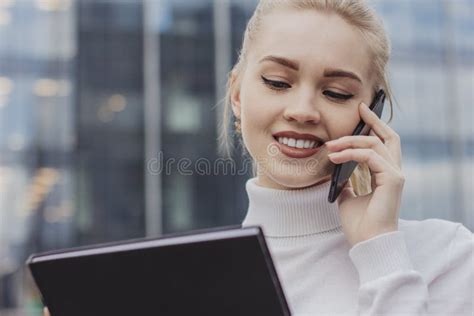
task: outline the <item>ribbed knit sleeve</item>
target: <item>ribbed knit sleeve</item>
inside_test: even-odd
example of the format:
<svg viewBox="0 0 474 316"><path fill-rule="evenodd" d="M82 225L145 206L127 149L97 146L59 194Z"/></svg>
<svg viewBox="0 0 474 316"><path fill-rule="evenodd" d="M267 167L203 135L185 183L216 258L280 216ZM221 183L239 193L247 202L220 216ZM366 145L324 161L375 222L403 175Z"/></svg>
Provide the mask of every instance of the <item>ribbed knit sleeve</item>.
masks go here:
<svg viewBox="0 0 474 316"><path fill-rule="evenodd" d="M473 242L472 233L463 226L459 225L449 246L449 254L446 258L445 268L428 285L421 275L413 266L406 246L404 233L400 231L383 234L355 245L350 250L349 255L359 274L360 285L358 295L358 315L472 315L473 286Z"/></svg>

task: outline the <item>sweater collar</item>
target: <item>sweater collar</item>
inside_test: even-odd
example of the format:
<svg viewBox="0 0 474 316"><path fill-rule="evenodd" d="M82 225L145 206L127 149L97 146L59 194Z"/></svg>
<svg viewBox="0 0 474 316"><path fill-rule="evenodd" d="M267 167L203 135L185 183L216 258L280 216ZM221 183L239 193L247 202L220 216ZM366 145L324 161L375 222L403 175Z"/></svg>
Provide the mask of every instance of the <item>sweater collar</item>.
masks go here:
<svg viewBox="0 0 474 316"><path fill-rule="evenodd" d="M301 189L283 190L264 187L257 184L257 176L246 181L246 189L249 200L249 207L245 218L242 223L242 227L257 225L261 226L266 237L283 237L300 236L324 232L340 227L339 212L337 202L329 203L327 199L331 180L319 185Z"/></svg>

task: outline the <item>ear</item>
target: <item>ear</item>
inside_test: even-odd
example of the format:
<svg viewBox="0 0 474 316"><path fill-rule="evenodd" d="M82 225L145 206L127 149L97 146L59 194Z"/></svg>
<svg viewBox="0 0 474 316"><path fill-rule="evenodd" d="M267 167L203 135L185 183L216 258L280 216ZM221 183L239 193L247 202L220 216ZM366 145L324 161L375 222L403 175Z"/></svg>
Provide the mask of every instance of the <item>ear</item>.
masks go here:
<svg viewBox="0 0 474 316"><path fill-rule="evenodd" d="M240 91L240 84L237 79L237 75L234 69L231 73L230 88L230 96L231 100L232 110L235 116L235 117L240 118L241 116L241 112Z"/></svg>

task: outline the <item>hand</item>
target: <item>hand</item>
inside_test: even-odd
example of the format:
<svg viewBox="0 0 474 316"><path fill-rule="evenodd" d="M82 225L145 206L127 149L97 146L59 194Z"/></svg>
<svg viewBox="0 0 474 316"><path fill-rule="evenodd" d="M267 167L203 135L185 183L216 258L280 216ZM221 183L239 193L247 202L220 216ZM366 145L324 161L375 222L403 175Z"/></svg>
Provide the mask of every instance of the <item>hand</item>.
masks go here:
<svg viewBox="0 0 474 316"><path fill-rule="evenodd" d="M50 316L49 310L45 307L43 311L43 315L46 316Z"/></svg>
<svg viewBox="0 0 474 316"><path fill-rule="evenodd" d="M332 153L327 156L334 163L338 164L350 161L367 164L370 170L372 179L372 193L357 197L349 180L337 200L340 213L342 227L346 237L352 245L369 239L381 234L398 230L399 211L405 178L401 171L401 148L399 135L365 105L361 103L359 107L360 116L371 129L369 136L346 136L326 143L328 150Z"/></svg>

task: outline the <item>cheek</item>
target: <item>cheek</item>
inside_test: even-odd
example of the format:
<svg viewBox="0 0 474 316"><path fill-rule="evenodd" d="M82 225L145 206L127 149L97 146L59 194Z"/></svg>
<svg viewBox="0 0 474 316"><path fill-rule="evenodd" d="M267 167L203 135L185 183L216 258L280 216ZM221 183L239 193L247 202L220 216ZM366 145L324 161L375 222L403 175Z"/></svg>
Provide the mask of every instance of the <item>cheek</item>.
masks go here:
<svg viewBox="0 0 474 316"><path fill-rule="evenodd" d="M246 127L253 132L257 132L253 129L257 128L261 130L267 129L272 122L277 119L278 111L278 106L273 98L264 93L257 83L248 86L244 93L242 95L242 123L244 127Z"/></svg>
<svg viewBox="0 0 474 316"><path fill-rule="evenodd" d="M326 125L328 130L329 138L332 139L337 139L341 137L351 135L355 127L356 127L360 120L359 114L357 109L351 110L338 111L334 110L329 113L326 119Z"/></svg>

